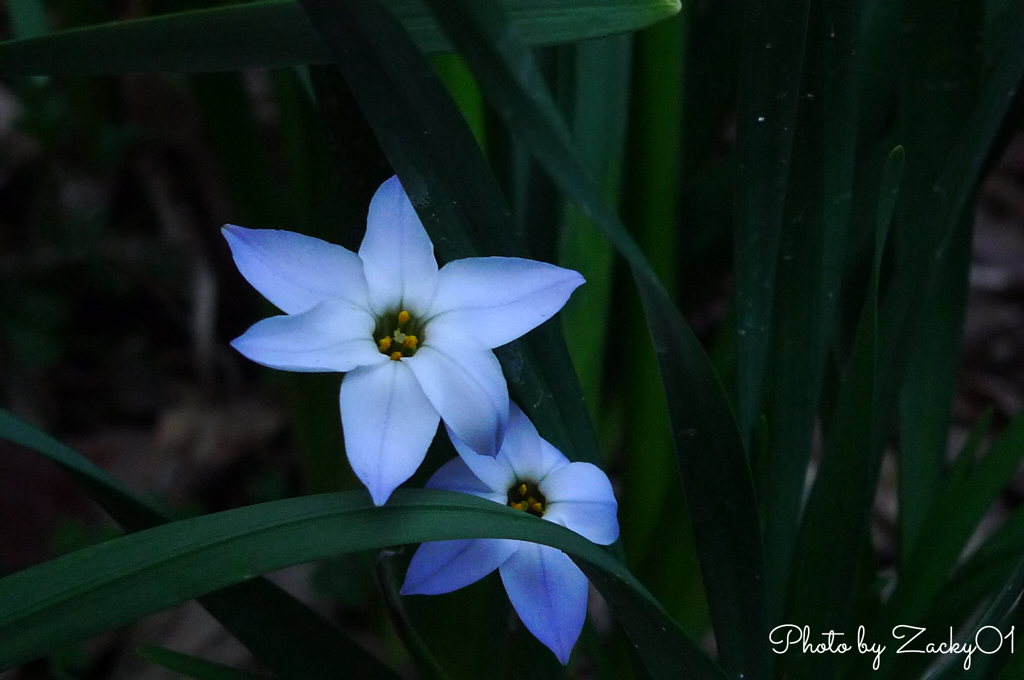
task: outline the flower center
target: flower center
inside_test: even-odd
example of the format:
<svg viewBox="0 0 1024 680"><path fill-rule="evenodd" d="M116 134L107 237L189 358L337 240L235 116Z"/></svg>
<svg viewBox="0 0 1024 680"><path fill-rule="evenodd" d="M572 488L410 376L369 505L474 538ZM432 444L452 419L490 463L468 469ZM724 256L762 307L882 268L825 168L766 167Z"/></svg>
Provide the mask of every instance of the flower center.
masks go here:
<svg viewBox="0 0 1024 680"><path fill-rule="evenodd" d="M537 517L543 517L547 503L545 496L541 493L537 484L531 480L519 480L507 491L507 506L526 512Z"/></svg>
<svg viewBox="0 0 1024 680"><path fill-rule="evenodd" d="M388 355L392 360L397 361L405 357L410 357L414 355L421 341L422 324L412 318L408 311L402 310L396 313L387 313L378 318L374 334L374 339L381 353Z"/></svg>

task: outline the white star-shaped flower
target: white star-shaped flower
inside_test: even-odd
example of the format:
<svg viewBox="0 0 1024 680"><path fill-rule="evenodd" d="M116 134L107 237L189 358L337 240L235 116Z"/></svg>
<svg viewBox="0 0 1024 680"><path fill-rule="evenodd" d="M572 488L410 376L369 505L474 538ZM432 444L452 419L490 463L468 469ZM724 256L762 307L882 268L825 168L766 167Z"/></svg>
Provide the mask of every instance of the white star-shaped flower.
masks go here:
<svg viewBox="0 0 1024 680"><path fill-rule="evenodd" d="M439 469L425 486L466 493L507 505L568 528L598 544L607 545L618 539L617 505L610 482L602 470L588 463L572 462L541 436L515 403L511 403L507 434L496 458L478 455L450 432L460 455ZM586 614L588 582L584 574L564 552L548 546L510 539L472 539L423 543L410 563L401 592L405 595L446 593L462 588L498 569L511 602L525 626L565 664L582 629Z"/></svg>
<svg viewBox="0 0 1024 680"><path fill-rule="evenodd" d="M518 258L490 257L455 260L438 269L430 240L396 176L379 187L370 204L365 236L357 254L337 245L292 232L225 226L223 231L240 272L254 288L286 314L262 320L231 344L252 361L281 370L312 372L347 372L340 390L340 407L347 454L352 467L379 506L419 467L441 419L473 452L494 457L502 443L508 418L509 399L505 380L492 349L518 338L555 314L584 279L579 273L545 263Z"/></svg>

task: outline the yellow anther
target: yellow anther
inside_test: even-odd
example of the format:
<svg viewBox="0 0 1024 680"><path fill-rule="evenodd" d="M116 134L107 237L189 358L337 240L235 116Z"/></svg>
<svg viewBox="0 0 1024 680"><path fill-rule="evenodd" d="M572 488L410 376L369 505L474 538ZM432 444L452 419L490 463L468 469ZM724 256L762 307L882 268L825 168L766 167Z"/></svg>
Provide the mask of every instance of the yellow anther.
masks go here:
<svg viewBox="0 0 1024 680"><path fill-rule="evenodd" d="M523 496L525 496L527 492L527 486L525 483L520 485L519 490L519 494Z"/></svg>
<svg viewBox="0 0 1024 680"><path fill-rule="evenodd" d="M404 310L399 313L398 318L398 322L400 326L405 323L409 320L410 314Z"/></svg>
<svg viewBox="0 0 1024 680"><path fill-rule="evenodd" d="M403 356L402 352L400 351L396 351L391 354L390 357L391 360L396 361L400 360Z"/></svg>
<svg viewBox="0 0 1024 680"><path fill-rule="evenodd" d="M542 512L543 510L543 505L539 502L535 502L530 505L530 509L534 511L535 512Z"/></svg>
<svg viewBox="0 0 1024 680"><path fill-rule="evenodd" d="M417 337L413 335L407 335L403 342L403 347L411 350L416 349L418 342Z"/></svg>
<svg viewBox="0 0 1024 680"><path fill-rule="evenodd" d="M379 349L382 353L386 352L391 347L392 343L392 339L390 336L386 336L378 342Z"/></svg>

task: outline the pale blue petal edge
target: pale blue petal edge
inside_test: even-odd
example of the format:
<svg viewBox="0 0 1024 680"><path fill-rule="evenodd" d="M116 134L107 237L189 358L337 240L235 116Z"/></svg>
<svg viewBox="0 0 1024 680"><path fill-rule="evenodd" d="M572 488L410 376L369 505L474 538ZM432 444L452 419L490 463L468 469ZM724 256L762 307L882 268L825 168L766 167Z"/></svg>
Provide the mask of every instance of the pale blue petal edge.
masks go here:
<svg viewBox="0 0 1024 680"><path fill-rule="evenodd" d="M519 547L517 541L498 539L470 539L423 543L414 555L407 571L404 583L400 591L402 595L424 594L429 595L448 593L474 583L501 566Z"/></svg>
<svg viewBox="0 0 1024 680"><path fill-rule="evenodd" d="M380 364L358 368L346 374L341 386L339 399L346 452L352 469L369 491L375 504L383 505L397 487L411 476L422 462L439 425L439 415L424 395L411 371L401 361L388 361Z"/></svg>
<svg viewBox="0 0 1024 680"><path fill-rule="evenodd" d="M524 542L512 557L502 564L499 570L510 600L527 629L553 652L562 664L568 664L572 649L580 634L586 617L588 582L585 576L566 554L548 546Z"/></svg>

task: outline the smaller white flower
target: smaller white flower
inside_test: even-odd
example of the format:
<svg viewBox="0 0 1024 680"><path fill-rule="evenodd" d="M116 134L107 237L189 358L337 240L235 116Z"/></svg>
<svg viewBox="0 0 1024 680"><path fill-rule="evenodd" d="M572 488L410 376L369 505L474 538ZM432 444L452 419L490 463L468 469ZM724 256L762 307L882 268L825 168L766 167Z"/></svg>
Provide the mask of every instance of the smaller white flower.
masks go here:
<svg viewBox="0 0 1024 680"><path fill-rule="evenodd" d="M492 349L518 338L555 314L584 279L579 273L545 263L517 258L493 257L458 259L438 269L430 240L396 176L380 186L370 203L366 233L357 254L332 243L286 231L247 229L229 224L223 231L240 272L263 296L287 314L262 320L231 344L250 360L281 370L312 372L347 372L340 389L340 407L347 455L354 472L368 488L375 504L380 505L419 467L442 419L473 451L493 457L502 443L508 416L508 392L503 373Z"/></svg>
<svg viewBox="0 0 1024 680"><path fill-rule="evenodd" d="M450 432L460 456L440 468L425 486L471 494L503 504L566 527L596 543L606 545L618 539L617 504L609 480L599 468L588 463L572 462L536 432L535 427L514 403L510 404L508 428L502 447L495 458L478 455ZM503 539L473 539L423 543L411 560L401 594L445 594L470 584L498 569L512 604L525 626L566 665L583 626L586 613L588 583L584 574L564 552L551 547L522 541Z"/></svg>

